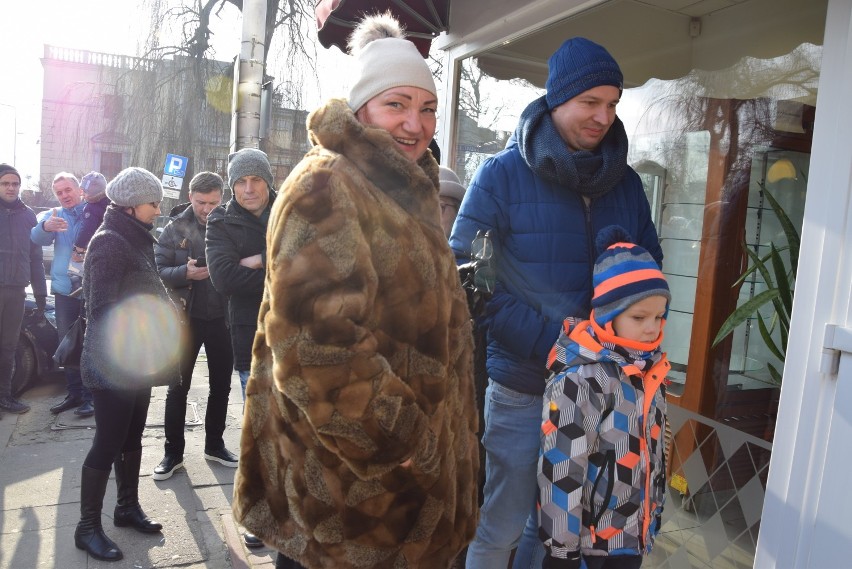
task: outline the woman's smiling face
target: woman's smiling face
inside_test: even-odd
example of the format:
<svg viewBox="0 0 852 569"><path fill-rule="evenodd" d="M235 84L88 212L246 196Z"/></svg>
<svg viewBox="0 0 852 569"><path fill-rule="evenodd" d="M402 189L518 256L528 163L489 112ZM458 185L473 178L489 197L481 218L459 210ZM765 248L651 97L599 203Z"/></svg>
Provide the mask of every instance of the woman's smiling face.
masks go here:
<svg viewBox="0 0 852 569"><path fill-rule="evenodd" d="M385 130L392 135L398 148L411 160L416 162L426 151L435 133L437 99L435 95L421 88L404 86L389 89L372 98L356 112L356 118L363 124Z"/></svg>

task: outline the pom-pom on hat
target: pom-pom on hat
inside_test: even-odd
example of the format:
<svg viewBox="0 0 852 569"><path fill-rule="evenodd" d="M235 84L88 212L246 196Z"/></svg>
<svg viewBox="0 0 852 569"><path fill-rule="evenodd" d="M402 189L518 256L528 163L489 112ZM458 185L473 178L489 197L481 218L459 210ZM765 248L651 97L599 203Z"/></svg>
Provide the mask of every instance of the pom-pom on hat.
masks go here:
<svg viewBox="0 0 852 569"><path fill-rule="evenodd" d="M80 186L87 197L92 198L104 194L106 190L107 182L104 176L98 172L92 171L87 174L81 179Z"/></svg>
<svg viewBox="0 0 852 569"><path fill-rule="evenodd" d="M623 227L612 225L601 230L596 239L596 246L599 254L594 267L593 280L594 292L591 305L593 309L593 318L600 327L604 327L630 306L650 296L663 296L670 302L671 296L666 279L653 257L642 247L633 243L633 239Z"/></svg>
<svg viewBox="0 0 852 569"><path fill-rule="evenodd" d="M130 167L121 171L106 187L106 195L116 205L122 207L136 207L143 204L157 202L161 202L163 198L163 191L160 179L145 169L134 167Z"/></svg>
<svg viewBox="0 0 852 569"><path fill-rule="evenodd" d="M266 153L260 150L252 148L244 148L234 153L229 154L228 171L228 183L232 191L236 181L243 177L251 175L263 178L267 183L270 190L274 187L271 167Z"/></svg>
<svg viewBox="0 0 852 569"><path fill-rule="evenodd" d="M7 174L12 174L18 177L18 181L21 182L21 178L19 173L14 166L4 163L0 164L0 177Z"/></svg>
<svg viewBox="0 0 852 569"><path fill-rule="evenodd" d="M453 198L461 202L466 192L466 188L462 185L460 180L453 170L450 169L443 166L439 166L439 180L440 184L439 191L439 195Z"/></svg>
<svg viewBox="0 0 852 569"><path fill-rule="evenodd" d="M348 103L352 111L356 112L372 98L390 88L405 86L421 88L437 96L437 91L431 71L414 44L405 38L405 34L397 20L389 13L365 16L354 30L348 41L349 50L356 58L357 69L354 83L350 91Z"/></svg>
<svg viewBox="0 0 852 569"><path fill-rule="evenodd" d="M620 93L623 89L623 75L617 63L605 48L585 38L575 37L564 42L548 61L548 78L546 84L546 101L550 110L588 90L603 85L610 85L618 88Z"/></svg>

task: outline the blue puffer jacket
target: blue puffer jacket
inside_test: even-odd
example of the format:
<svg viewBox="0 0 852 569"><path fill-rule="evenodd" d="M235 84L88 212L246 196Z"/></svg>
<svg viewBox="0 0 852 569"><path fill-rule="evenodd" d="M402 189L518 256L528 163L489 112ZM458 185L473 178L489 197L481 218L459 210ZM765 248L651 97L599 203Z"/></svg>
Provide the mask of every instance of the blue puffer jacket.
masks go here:
<svg viewBox="0 0 852 569"><path fill-rule="evenodd" d="M596 255L594 241L598 231L608 225L619 224L661 264L663 255L650 214L650 208L638 175L628 167L619 183L610 192L592 200L588 208L578 193L537 176L526 163L513 136L506 149L485 161L478 170L467 191L451 235L450 244L459 262L469 262L470 245L478 230L491 230L498 284L481 324L487 327L487 370L491 379L513 390L538 395L544 393L546 373L546 355L559 335L561 322L568 316L588 318L592 293L592 271Z"/></svg>

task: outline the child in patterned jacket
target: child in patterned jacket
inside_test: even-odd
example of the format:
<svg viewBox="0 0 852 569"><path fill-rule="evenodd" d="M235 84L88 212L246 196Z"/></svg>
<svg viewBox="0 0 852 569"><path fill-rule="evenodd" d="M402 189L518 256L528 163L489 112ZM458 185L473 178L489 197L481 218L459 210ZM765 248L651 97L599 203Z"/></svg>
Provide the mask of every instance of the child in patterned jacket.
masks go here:
<svg viewBox="0 0 852 569"><path fill-rule="evenodd" d="M589 320L567 319L547 361L552 372L545 390L538 475L540 536L548 553L543 568L631 569L640 567L644 554L649 553L660 524L666 481L664 440L666 408L664 380L670 366L660 347L671 295L665 278L655 260L619 226L609 226L599 233L596 242L600 254L594 266L592 310Z"/></svg>

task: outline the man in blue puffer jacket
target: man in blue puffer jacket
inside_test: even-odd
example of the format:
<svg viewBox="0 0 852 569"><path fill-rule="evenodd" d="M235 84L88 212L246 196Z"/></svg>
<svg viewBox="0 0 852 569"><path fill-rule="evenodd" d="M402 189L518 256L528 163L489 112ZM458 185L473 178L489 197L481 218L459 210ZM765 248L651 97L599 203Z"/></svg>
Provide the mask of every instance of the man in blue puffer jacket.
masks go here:
<svg viewBox="0 0 852 569"><path fill-rule="evenodd" d="M486 328L489 383L486 394L484 446L486 450L485 496L476 536L467 553L467 569L506 567L512 549L517 546L514 568L540 566L544 551L537 537L536 477L546 356L558 336L563 319L570 316L589 318L595 252L594 239L599 230L611 224L621 225L662 265L662 253L641 181L627 163L628 139L623 125L614 112L623 88L623 76L617 63L603 47L582 37L568 40L550 57L546 94L528 105L505 149L481 165L468 188L449 242L460 262L470 261L470 245L478 230L489 231L495 248L492 264L496 269L498 283L480 324Z"/></svg>

